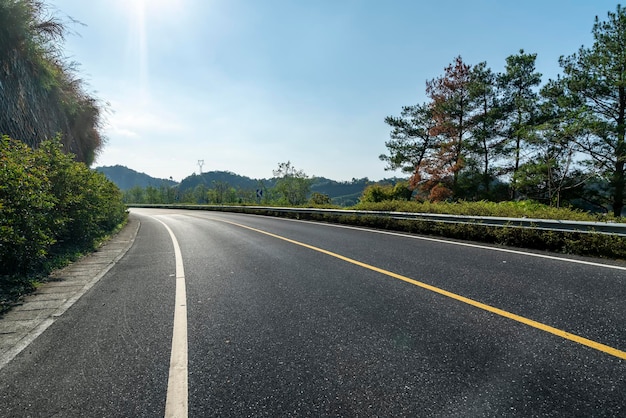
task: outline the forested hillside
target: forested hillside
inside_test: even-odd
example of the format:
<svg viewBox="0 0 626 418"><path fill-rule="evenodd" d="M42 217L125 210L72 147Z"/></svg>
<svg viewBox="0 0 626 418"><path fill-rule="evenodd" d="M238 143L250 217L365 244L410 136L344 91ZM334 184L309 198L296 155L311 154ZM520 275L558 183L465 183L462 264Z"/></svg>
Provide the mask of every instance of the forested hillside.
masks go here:
<svg viewBox="0 0 626 418"><path fill-rule="evenodd" d="M255 190L268 182L268 180L258 180L226 171L210 171L199 174L193 174L183 179L179 185L179 189L182 193L187 190L192 190L199 186L202 186L206 188L211 188L216 184L223 183L233 188L247 190Z"/></svg>
<svg viewBox="0 0 626 418"><path fill-rule="evenodd" d="M99 131L101 107L97 99L87 93L81 80L73 68L75 64L65 61L60 44L67 32L65 24L52 14L42 0L0 0L0 110L0 135L7 135L36 148L44 140L54 138L59 132L66 152L74 154L76 159L90 165L103 144L103 139Z"/></svg>
<svg viewBox="0 0 626 418"><path fill-rule="evenodd" d="M116 184L122 191L128 190L134 187L139 187L144 188L149 186L160 187L162 184L169 187L177 184L175 181L167 179L161 179L155 178L120 165L113 166L96 167L95 170L105 175L110 180Z"/></svg>

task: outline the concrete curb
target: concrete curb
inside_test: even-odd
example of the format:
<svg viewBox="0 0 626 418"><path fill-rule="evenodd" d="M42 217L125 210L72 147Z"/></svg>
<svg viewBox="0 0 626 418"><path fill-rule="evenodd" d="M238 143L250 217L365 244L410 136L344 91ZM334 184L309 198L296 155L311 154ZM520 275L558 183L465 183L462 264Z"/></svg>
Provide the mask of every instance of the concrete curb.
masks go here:
<svg viewBox="0 0 626 418"><path fill-rule="evenodd" d="M140 226L140 220L131 214L128 222L124 229L114 236L93 253L62 269L54 272L50 275L50 281L41 286L33 293L23 298L19 305L7 312L0 320L0 370L42 333L107 273L126 253L132 246Z"/></svg>

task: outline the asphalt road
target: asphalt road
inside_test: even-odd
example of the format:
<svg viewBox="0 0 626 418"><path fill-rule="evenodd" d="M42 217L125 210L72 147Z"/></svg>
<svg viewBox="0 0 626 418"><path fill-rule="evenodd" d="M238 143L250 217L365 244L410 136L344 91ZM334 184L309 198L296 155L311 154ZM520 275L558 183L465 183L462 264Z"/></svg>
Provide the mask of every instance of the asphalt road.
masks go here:
<svg viewBox="0 0 626 418"><path fill-rule="evenodd" d="M264 217L196 211L132 209L142 224L133 246L114 268L31 344L0 371L0 417L165 416L168 389L177 388L171 399L188 410L189 416L425 416L463 417L484 416L626 416L626 267L622 264L582 258L570 259L380 232ZM172 338L175 307L186 316L184 349L186 386L171 379L170 356L178 338ZM177 266L172 238L162 222L170 228L179 245L181 259ZM185 303L175 302L178 284L184 283Z"/></svg>

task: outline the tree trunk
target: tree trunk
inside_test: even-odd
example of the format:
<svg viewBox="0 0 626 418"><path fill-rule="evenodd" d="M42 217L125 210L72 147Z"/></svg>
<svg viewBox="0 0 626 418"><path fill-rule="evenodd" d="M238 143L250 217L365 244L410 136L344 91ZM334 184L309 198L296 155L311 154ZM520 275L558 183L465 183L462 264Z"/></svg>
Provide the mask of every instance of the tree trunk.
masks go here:
<svg viewBox="0 0 626 418"><path fill-rule="evenodd" d="M489 193L490 189L489 166L489 150L487 140L487 136L488 128L486 120L484 120L483 121L483 144L484 162L483 181L486 193ZM488 112L488 104L486 99L484 99L483 104L483 117L486 119Z"/></svg>
<svg viewBox="0 0 626 418"><path fill-rule="evenodd" d="M620 86L618 90L619 98L619 111L617 121L617 135L615 172L613 178L613 185L615 189L613 203L613 212L615 217L620 217L624 206L624 191L626 184L624 168L626 157L626 145L625 138L626 128L625 124L626 102L626 90L624 87Z"/></svg>
<svg viewBox="0 0 626 418"><path fill-rule="evenodd" d="M624 168L624 162L619 160L616 164L614 179L614 184L615 190L613 202L613 210L614 216L619 217L621 216L624 205L624 190L626 186L626 182ZM624 153L621 155L624 156ZM620 148L624 148L623 146Z"/></svg>
<svg viewBox="0 0 626 418"><path fill-rule="evenodd" d="M512 199L516 200L518 196L516 175L519 170L520 164L520 157L521 139L519 131L522 123L522 114L520 108L517 111L517 125L516 127L517 131L515 135L516 142L515 149L515 160L513 173L512 190Z"/></svg>
<svg viewBox="0 0 626 418"><path fill-rule="evenodd" d="M453 175L453 187L452 189L455 194L459 193L457 188L458 180L459 167L462 160L463 146L463 136L465 128L463 114L464 116L465 109L463 101L461 99L460 106L460 110L458 131L458 135L457 142L455 148L455 165Z"/></svg>

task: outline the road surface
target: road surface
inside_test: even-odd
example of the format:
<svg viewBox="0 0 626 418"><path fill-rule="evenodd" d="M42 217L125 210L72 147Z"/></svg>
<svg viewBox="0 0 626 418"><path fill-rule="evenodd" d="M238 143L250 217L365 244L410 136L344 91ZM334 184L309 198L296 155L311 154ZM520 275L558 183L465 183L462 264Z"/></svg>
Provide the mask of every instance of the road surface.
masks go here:
<svg viewBox="0 0 626 418"><path fill-rule="evenodd" d="M584 258L569 258L393 233L248 215L178 210L133 209L131 215L142 222L133 246L106 275L32 343L0 371L0 417L141 416L369 416L626 416L626 268L623 264Z"/></svg>

